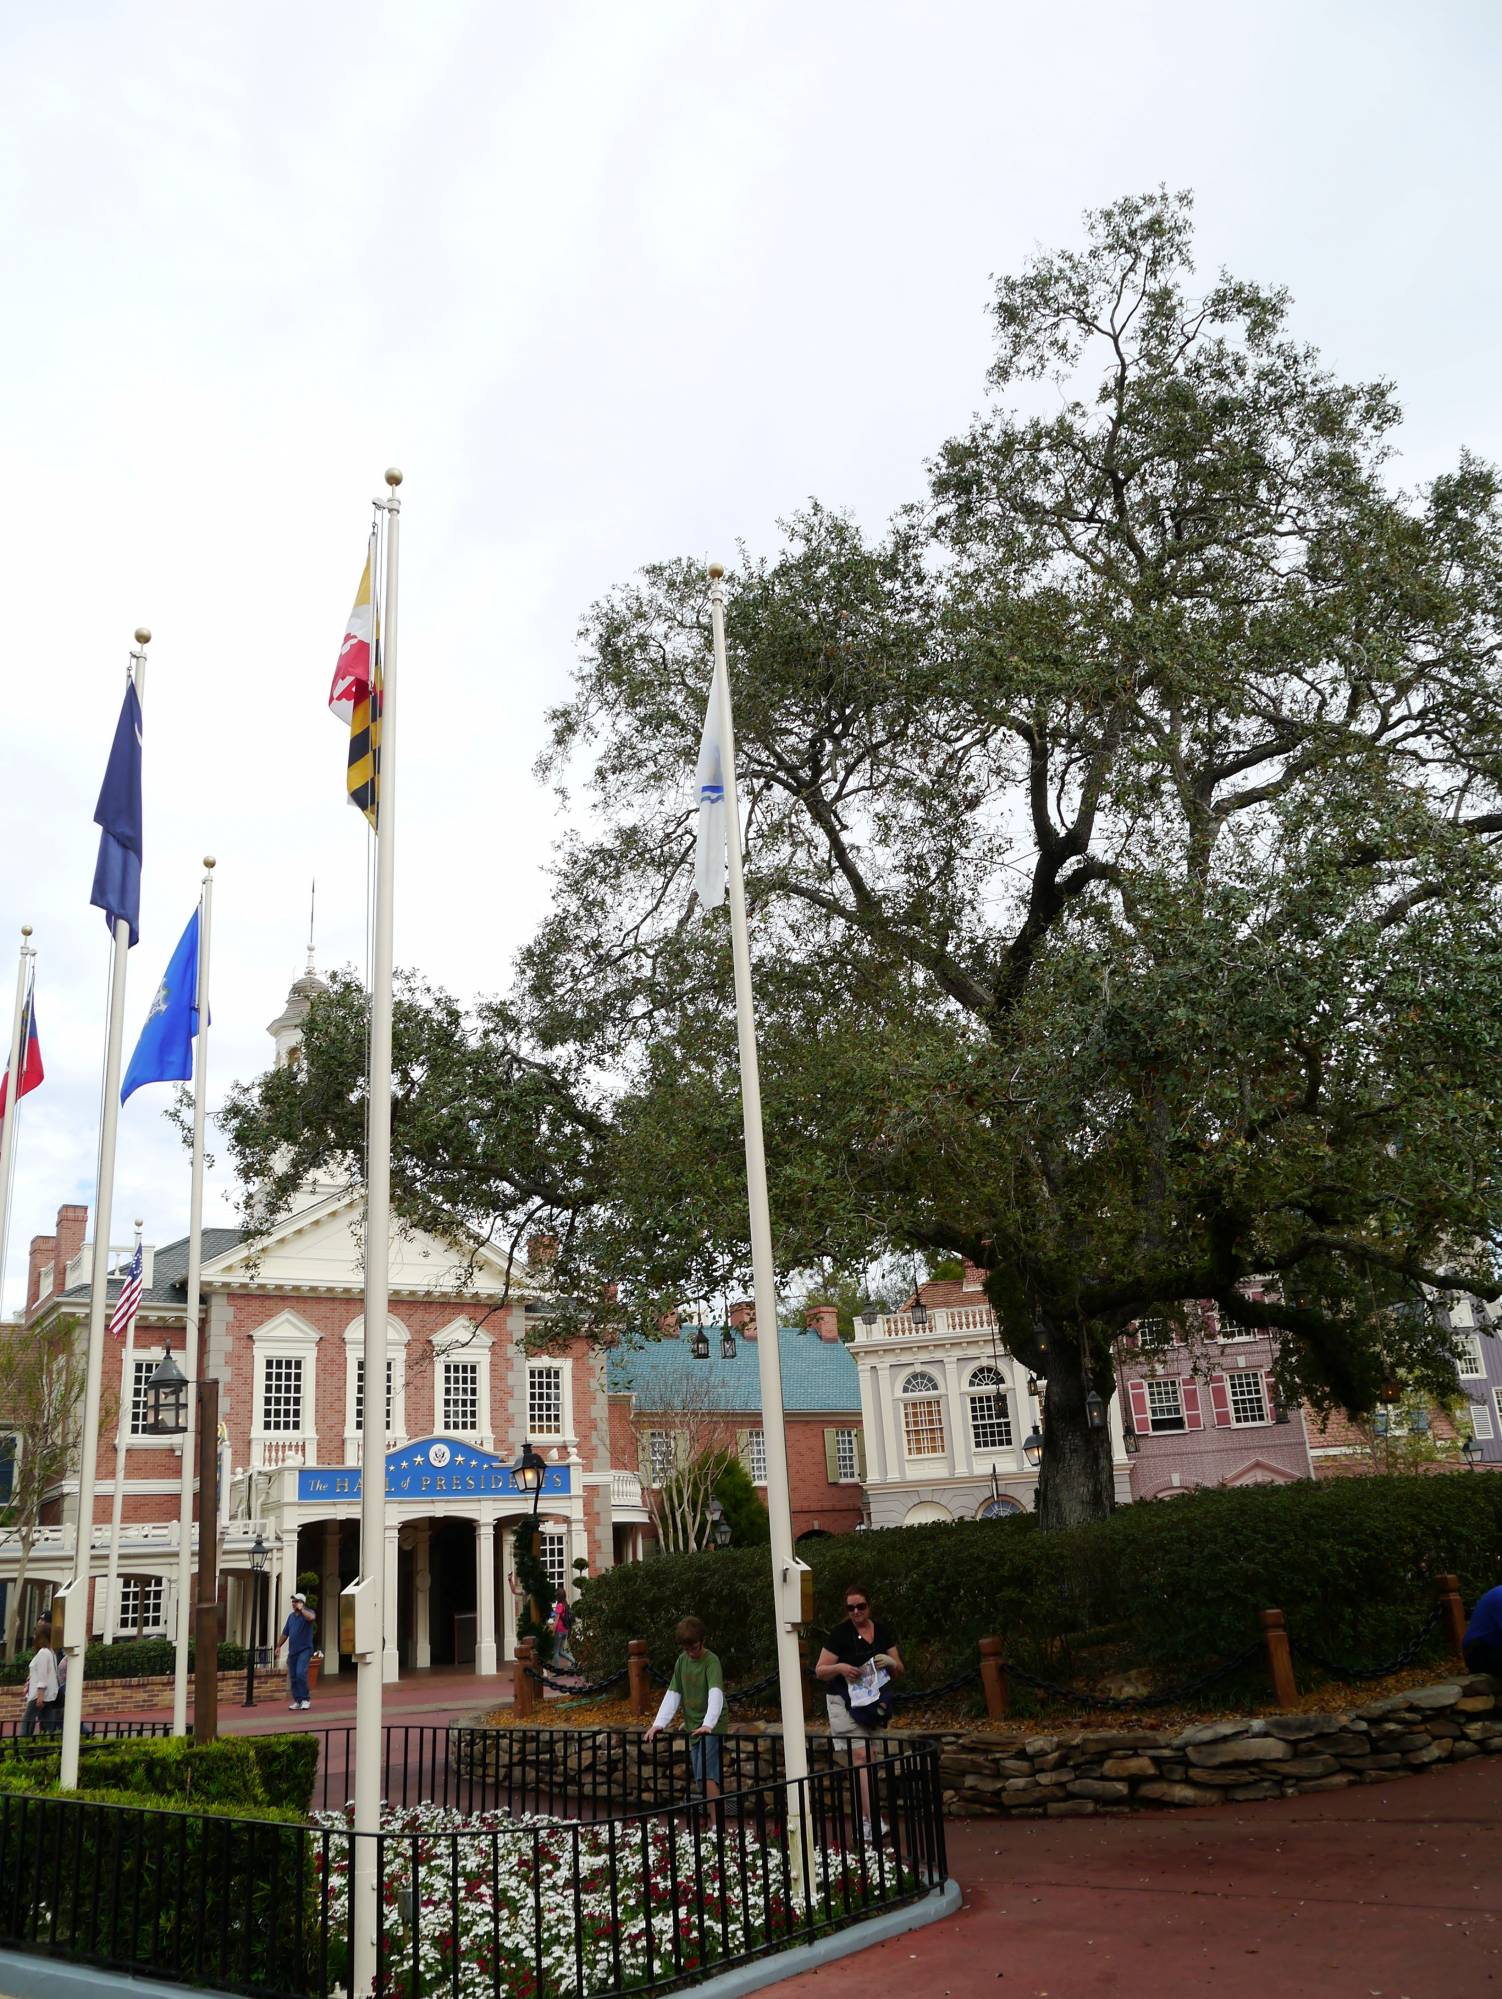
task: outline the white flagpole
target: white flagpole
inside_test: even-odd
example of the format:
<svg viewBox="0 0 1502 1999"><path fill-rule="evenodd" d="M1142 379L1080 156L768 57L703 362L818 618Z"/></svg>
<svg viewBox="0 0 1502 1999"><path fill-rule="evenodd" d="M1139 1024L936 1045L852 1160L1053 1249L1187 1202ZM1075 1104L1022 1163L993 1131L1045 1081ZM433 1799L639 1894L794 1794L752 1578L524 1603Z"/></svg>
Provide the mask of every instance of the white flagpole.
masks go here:
<svg viewBox="0 0 1502 1999"><path fill-rule="evenodd" d="M136 1316L133 1312L127 1327L124 1344L122 1379L123 1385L118 1413L114 1479L112 1491L110 1539L107 1560L103 1638L106 1645L115 1642L118 1626L118 1553L121 1529L127 1446L134 1408L133 1396ZM141 1247L144 1219L136 1218L136 1249Z"/></svg>
<svg viewBox="0 0 1502 1999"><path fill-rule="evenodd" d="M186 1408L195 1411L198 1365L202 1214L209 1019L209 959L214 856L205 856L200 908L195 1003L198 1022L194 1053L194 1105L185 1337L182 1367L188 1383ZM188 1661L192 1615L194 1454L197 1426L191 1415L181 1441L182 1450L175 1613L175 1639L172 1734L181 1736L187 1732ZM217 1522L202 1522L199 1537L217 1531Z"/></svg>
<svg viewBox="0 0 1502 1999"><path fill-rule="evenodd" d="M727 829L727 880L734 962L734 980L757 1333L757 1348L765 1446L767 1501L774 1586L776 1645L786 1778L790 1787L800 1785L808 1773L801 1670L796 1631L802 1620L802 1565L794 1554L786 1448L775 1271L772 1247L748 931L745 906L732 708L725 648L722 565L709 565L716 701L718 705ZM803 1817L800 1792L789 1788L789 1848L798 1880L803 1878L802 1838L792 1822Z"/></svg>
<svg viewBox="0 0 1502 1999"><path fill-rule="evenodd" d="M0 1316L3 1316L3 1286L8 1244L19 1115L18 1091L25 1052L22 1036L30 962L36 955L28 941L32 933L31 925L22 925L19 956L15 1005L9 1053L6 1114L0 1128Z"/></svg>
<svg viewBox="0 0 1502 1999"><path fill-rule="evenodd" d="M361 1999L373 1988L380 1909L376 1835L380 1827L385 1619L396 1607L384 1603L386 1497L385 1493L387 1334L390 1226L390 1142L394 888L394 765L400 470L387 470L385 585L381 602L379 740L377 755L377 832L375 918L372 952L364 1308L364 1423L361 1454L360 1576L355 1653L357 1667L353 1897L354 1953L351 1993Z"/></svg>
<svg viewBox="0 0 1502 1999"><path fill-rule="evenodd" d="M77 1788L88 1623L91 1560L107 1298L107 1287L129 936L129 923L117 917L114 930L103 1097L97 1166L90 1308L73 1575L63 1592L65 1601L63 1647L68 1660L58 1789ZM145 647L152 635L144 626L135 632L136 648L131 655L137 698L144 709Z"/></svg>

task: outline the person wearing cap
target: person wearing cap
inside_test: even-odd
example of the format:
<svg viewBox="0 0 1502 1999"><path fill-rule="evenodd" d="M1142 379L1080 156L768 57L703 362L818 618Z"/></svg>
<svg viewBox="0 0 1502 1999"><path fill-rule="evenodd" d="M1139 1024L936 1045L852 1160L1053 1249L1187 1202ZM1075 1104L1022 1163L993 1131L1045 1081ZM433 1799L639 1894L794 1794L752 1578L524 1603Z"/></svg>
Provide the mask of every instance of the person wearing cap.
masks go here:
<svg viewBox="0 0 1502 1999"><path fill-rule="evenodd" d="M308 1605L306 1597L301 1591L293 1593L290 1613L277 1644L277 1651L285 1643L288 1648L288 1663L291 1697L289 1709L310 1709L308 1675L309 1663L313 1654L316 1617Z"/></svg>

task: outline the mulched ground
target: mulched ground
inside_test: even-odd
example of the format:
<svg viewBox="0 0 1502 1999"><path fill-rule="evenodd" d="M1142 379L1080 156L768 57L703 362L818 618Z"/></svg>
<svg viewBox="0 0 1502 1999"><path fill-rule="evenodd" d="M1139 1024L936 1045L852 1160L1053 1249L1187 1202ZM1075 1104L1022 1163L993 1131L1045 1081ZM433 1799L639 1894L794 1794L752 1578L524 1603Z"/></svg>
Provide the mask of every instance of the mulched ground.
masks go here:
<svg viewBox="0 0 1502 1999"><path fill-rule="evenodd" d="M1124 1710L1050 1704L1000 1722L990 1722L965 1699L952 1698L898 1708L892 1732L964 1732L1009 1737L1089 1730L1175 1730L1204 1722L1280 1711L1271 1701L1218 1707L1210 1704ZM1464 1669L1432 1660L1379 1679L1348 1683L1327 1681L1300 1696L1293 1711L1308 1713L1345 1712L1411 1688L1432 1684ZM510 1705L497 1708L485 1716L486 1725L597 1728L627 1728L641 1725L624 1698L577 1701L550 1697L533 1716L519 1719ZM776 1706L764 1704L732 1707L732 1723L776 1722ZM822 1721L810 1726L822 1733Z"/></svg>

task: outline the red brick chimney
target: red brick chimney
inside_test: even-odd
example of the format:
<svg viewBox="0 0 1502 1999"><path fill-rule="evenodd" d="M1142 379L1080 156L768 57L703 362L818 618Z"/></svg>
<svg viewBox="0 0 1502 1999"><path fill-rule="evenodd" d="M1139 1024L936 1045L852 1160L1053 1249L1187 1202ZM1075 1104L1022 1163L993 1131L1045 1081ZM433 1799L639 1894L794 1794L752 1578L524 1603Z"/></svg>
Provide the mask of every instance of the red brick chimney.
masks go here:
<svg viewBox="0 0 1502 1999"><path fill-rule="evenodd" d="M728 1314L730 1326L744 1338L753 1341L757 1338L756 1329L754 1300L737 1300L730 1305Z"/></svg>
<svg viewBox="0 0 1502 1999"><path fill-rule="evenodd" d="M680 1336L681 1324L678 1312L676 1308L660 1314L657 1324L659 1333L665 1337L675 1338Z"/></svg>
<svg viewBox="0 0 1502 1999"><path fill-rule="evenodd" d="M981 1292L984 1288L984 1273L980 1267L967 1258L964 1264L963 1290Z"/></svg>
<svg viewBox="0 0 1502 1999"><path fill-rule="evenodd" d="M29 1267L26 1310L29 1315L45 1294L41 1290L43 1273L49 1265L55 1265L57 1237L38 1236L31 1239L29 1255Z"/></svg>
<svg viewBox="0 0 1502 1999"><path fill-rule="evenodd" d="M63 1288L65 1265L83 1250L88 1228L88 1208L82 1205L64 1205L58 1211L56 1221L57 1289Z"/></svg>
<svg viewBox="0 0 1502 1999"><path fill-rule="evenodd" d="M827 1342L839 1342L838 1309L832 1304L809 1306L805 1312L805 1321L809 1328L817 1333L820 1339Z"/></svg>

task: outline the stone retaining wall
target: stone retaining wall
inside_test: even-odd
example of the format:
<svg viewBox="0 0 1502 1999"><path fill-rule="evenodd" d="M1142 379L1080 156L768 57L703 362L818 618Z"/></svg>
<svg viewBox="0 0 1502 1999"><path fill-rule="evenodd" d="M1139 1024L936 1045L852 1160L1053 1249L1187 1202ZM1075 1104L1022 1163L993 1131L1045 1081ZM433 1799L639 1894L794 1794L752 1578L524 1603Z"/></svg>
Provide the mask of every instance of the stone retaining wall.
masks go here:
<svg viewBox="0 0 1502 1999"><path fill-rule="evenodd" d="M939 1736L945 1813L951 1816L1067 1817L1150 1807L1201 1806L1323 1791L1405 1777L1427 1768L1502 1750L1502 1681L1485 1676L1463 1676L1336 1713L1291 1713L1206 1723L1174 1731L1135 1729L999 1736L994 1733L944 1733Z"/></svg>

